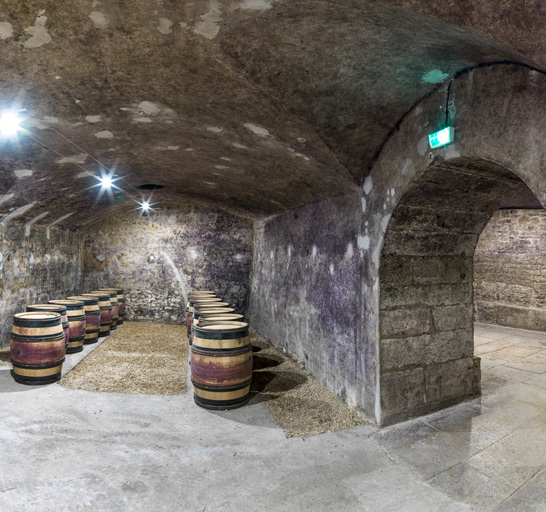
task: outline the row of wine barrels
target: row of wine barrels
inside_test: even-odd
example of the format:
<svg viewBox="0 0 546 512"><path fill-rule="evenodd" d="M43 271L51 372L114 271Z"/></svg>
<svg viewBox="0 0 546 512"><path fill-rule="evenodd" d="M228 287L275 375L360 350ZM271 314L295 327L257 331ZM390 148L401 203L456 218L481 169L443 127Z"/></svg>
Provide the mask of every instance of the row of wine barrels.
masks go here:
<svg viewBox="0 0 546 512"><path fill-rule="evenodd" d="M190 292L186 306L186 322L191 350L191 379L193 386L195 403L202 407L215 410L236 408L246 403L250 397L250 387L252 375L252 348L249 335L248 324L243 321L243 315L236 313L234 308L210 291Z"/></svg>
<svg viewBox="0 0 546 512"><path fill-rule="evenodd" d="M60 299L49 300L48 304L38 304L28 305L26 313L17 313L14 317L10 343L12 366L12 375L17 382L34 385L47 384L56 381L60 378L65 355L82 351L84 344L96 343L101 333L101 310L109 311L111 322L113 317L116 321L116 327L120 319L119 294L123 300L123 315L125 311L125 299L122 289L109 289L107 290ZM102 309L100 303L101 297L103 300ZM114 308L116 315L111 315ZM108 324L108 335L111 330Z"/></svg>

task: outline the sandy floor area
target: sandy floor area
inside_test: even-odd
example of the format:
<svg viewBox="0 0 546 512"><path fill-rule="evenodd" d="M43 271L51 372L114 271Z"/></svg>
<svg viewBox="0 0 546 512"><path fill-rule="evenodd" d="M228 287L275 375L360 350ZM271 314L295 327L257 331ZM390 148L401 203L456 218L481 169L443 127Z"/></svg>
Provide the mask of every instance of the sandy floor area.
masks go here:
<svg viewBox="0 0 546 512"><path fill-rule="evenodd" d="M295 362L285 357L281 351L273 347L263 338L252 332L251 339L254 350L254 367L252 388L253 392L259 392L278 423L283 429L287 437L304 437L351 428L366 423L365 419L347 406L334 394L313 379Z"/></svg>
<svg viewBox="0 0 546 512"><path fill-rule="evenodd" d="M145 322L126 322L60 381L61 385L68 388L104 392L168 395L180 394L186 392L186 380L188 349L185 326L164 325Z"/></svg>

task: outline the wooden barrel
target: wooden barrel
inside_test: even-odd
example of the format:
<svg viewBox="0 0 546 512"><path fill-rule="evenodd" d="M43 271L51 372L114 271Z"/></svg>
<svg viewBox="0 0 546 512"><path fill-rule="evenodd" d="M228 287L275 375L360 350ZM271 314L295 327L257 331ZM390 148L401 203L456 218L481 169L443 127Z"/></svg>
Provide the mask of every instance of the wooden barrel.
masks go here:
<svg viewBox="0 0 546 512"><path fill-rule="evenodd" d="M119 303L117 299L117 291L113 290L107 291L95 290L90 293L108 293L110 298L110 302L112 307L112 318L110 328L112 330L116 330L118 325L119 313Z"/></svg>
<svg viewBox="0 0 546 512"><path fill-rule="evenodd" d="M124 319L126 306L126 302L124 293L124 290L120 288L100 288L99 291L105 291L110 292L115 291L117 295L116 297L118 301L118 315L117 326L124 324Z"/></svg>
<svg viewBox="0 0 546 512"><path fill-rule="evenodd" d="M224 311L219 313L212 314L206 313L201 314L192 322L192 326L191 333L189 340L189 344L192 345L193 344L195 325L203 325L203 321L222 321L229 322L236 321L240 322L244 321L243 315L230 312L225 312L224 310L233 311L233 308L218 308L217 311Z"/></svg>
<svg viewBox="0 0 546 512"><path fill-rule="evenodd" d="M195 304L192 315L192 323L195 318L199 318L199 314L195 314L198 310L201 314L207 310L210 309L229 308L230 304L225 302L216 302L212 303L206 302L208 303L201 303Z"/></svg>
<svg viewBox="0 0 546 512"><path fill-rule="evenodd" d="M204 298L200 296L196 296L198 297L193 297L189 298L187 310L189 315L185 318L189 335L191 332L191 328L193 313L195 308L198 304L212 302L221 302L222 299L215 297L210 297Z"/></svg>
<svg viewBox="0 0 546 512"><path fill-rule="evenodd" d="M81 294L84 296L91 296L99 298L100 320L99 337L104 337L110 335L110 328L112 321L112 306L110 300L110 294L107 292L93 292Z"/></svg>
<svg viewBox="0 0 546 512"><path fill-rule="evenodd" d="M190 335L191 327L191 318L193 311L193 306L190 310L190 303L191 299L206 298L212 298L216 299L217 298L214 292L210 291L193 291L188 293L188 299L186 303L185 314L186 324L187 328L188 336Z"/></svg>
<svg viewBox="0 0 546 512"><path fill-rule="evenodd" d="M83 302L80 300L59 299L47 301L51 304L64 305L67 309L67 313L69 324L69 342L66 351L67 354L81 352L83 349L83 345L86 332L86 317Z"/></svg>
<svg viewBox="0 0 546 512"><path fill-rule="evenodd" d="M84 344L92 344L97 342L99 338L100 322L100 309L98 299L98 297L86 296L71 296L66 299L77 300L83 302L85 317L86 315L86 327L85 331Z"/></svg>
<svg viewBox="0 0 546 512"><path fill-rule="evenodd" d="M215 307L220 308L229 306L228 302L221 302L221 299L214 299L214 303L213 301L199 299L191 303L190 311L191 309L189 324L189 328L190 334L191 332L191 328L193 320L195 316L195 311L197 308L202 309L200 308ZM187 321L186 325L189 323ZM191 335L190 336L191 341Z"/></svg>
<svg viewBox="0 0 546 512"><path fill-rule="evenodd" d="M231 409L242 405L247 402L250 397L250 387L252 375L252 346L250 342L248 324L243 322L221 322L211 322L205 326L195 325L195 336L191 351L191 378L194 389L194 399L197 404L208 409Z"/></svg>
<svg viewBox="0 0 546 512"><path fill-rule="evenodd" d="M57 305L51 304L36 304L32 305L27 305L26 312L41 311L47 311L57 313L61 315L61 321L65 337L65 351L68 346L69 340L69 325L66 306Z"/></svg>
<svg viewBox="0 0 546 512"><path fill-rule="evenodd" d="M17 382L33 385L39 385L51 383L60 379L65 353L65 337L60 313L44 311L35 311L15 314L13 324L10 343L11 358L13 367L11 374Z"/></svg>

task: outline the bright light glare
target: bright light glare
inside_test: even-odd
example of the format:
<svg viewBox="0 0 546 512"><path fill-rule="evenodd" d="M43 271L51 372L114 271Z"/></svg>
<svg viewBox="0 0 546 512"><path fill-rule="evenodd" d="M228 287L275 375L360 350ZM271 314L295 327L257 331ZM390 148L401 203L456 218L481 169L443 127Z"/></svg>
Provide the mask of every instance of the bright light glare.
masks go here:
<svg viewBox="0 0 546 512"><path fill-rule="evenodd" d="M113 180L112 180L111 176L106 175L99 178L102 186L104 188L111 188L113 184Z"/></svg>
<svg viewBox="0 0 546 512"><path fill-rule="evenodd" d="M16 135L19 128L20 120L18 116L18 112L13 110L4 110L0 116L0 132L3 137L10 137Z"/></svg>
<svg viewBox="0 0 546 512"><path fill-rule="evenodd" d="M144 202L140 203L140 206L143 212L147 212L150 208L150 206L149 201L142 201Z"/></svg>

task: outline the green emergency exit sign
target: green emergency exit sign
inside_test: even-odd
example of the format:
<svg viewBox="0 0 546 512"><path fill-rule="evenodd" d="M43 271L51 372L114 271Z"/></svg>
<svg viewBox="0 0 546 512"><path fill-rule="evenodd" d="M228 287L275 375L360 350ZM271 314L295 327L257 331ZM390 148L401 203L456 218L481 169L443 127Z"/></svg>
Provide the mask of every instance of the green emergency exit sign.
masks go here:
<svg viewBox="0 0 546 512"><path fill-rule="evenodd" d="M428 136L431 149L439 148L453 142L454 138L454 127L447 127L443 129Z"/></svg>

